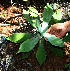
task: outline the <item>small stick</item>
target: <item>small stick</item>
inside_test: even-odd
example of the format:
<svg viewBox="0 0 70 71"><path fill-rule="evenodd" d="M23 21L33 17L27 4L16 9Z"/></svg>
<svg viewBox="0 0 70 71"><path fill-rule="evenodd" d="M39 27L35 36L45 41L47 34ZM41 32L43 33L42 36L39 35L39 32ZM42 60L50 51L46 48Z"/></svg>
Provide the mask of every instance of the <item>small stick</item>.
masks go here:
<svg viewBox="0 0 70 71"><path fill-rule="evenodd" d="M10 24L0 24L1 25L12 25Z"/></svg>

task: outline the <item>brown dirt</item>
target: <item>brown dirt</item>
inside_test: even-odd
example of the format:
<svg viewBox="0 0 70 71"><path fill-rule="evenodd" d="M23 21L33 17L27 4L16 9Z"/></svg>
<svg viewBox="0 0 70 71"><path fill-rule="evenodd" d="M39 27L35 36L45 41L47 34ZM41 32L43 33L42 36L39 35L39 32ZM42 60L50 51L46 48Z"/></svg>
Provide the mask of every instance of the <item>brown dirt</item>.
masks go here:
<svg viewBox="0 0 70 71"><path fill-rule="evenodd" d="M17 54L16 54L19 49L21 43L16 44L10 41L7 41L6 45L2 45L6 47L3 47L5 52L7 53L2 55L2 60L4 60L4 57L5 59L8 54L9 56L13 55L12 60L10 63L9 67L7 71L20 71L18 70L23 71L56 71L54 70L58 71L62 70L66 71L69 69L65 69L65 64L67 64L68 57L65 55L69 54L67 52L69 49L68 48L69 46L67 45L70 45L70 43L65 43L65 47L67 47L62 49L64 53L64 57L59 57L55 55L54 56L54 52L53 54L52 52L49 48L46 43L46 41L44 42L45 46L45 50L47 55L46 58L46 60L41 67L40 67L39 63L36 58L36 54L38 47L38 43L36 46L33 50L32 54L30 55L31 56L25 59L21 59L21 53ZM20 32L29 32L33 29L30 24L30 26L29 26L28 24L25 29L25 27L21 27L20 29L17 29L14 31L11 30L16 27L16 28L19 26L4 26L6 27L1 26L1 29L5 31L3 32L6 32L6 34L2 32L0 33L1 35L5 34L6 36L7 37L16 32L17 31L18 32L22 31ZM31 66L26 63L29 63L33 66ZM28 29L26 28L29 27ZM23 69L25 70L20 70ZM65 52L66 51L66 54Z"/></svg>

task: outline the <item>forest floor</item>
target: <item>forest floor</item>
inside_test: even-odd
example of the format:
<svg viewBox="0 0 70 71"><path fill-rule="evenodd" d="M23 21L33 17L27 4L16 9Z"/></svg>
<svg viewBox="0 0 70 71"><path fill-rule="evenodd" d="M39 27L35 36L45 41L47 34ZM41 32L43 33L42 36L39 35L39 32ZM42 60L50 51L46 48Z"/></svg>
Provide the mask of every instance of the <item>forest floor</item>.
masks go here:
<svg viewBox="0 0 70 71"><path fill-rule="evenodd" d="M19 43L17 44L10 41L7 41L7 40L1 45L0 49L1 47L1 68L0 70L5 71L5 70L8 71L54 71L54 70L58 71L62 70L61 71L63 70L66 71L70 68L65 69L65 64L67 64L67 60L69 59L67 56L68 52L70 49L70 44L69 42L65 42L64 46L65 44L65 46L66 47L62 48L64 55L64 57L59 57L55 55L54 54L49 48L46 43L46 41L44 41L45 50L47 55L46 60L41 67L40 67L39 63L36 58L36 54L38 47L39 42L32 51L32 54L30 55L31 56L25 59L21 59L22 55L20 54L22 53L16 54L19 49L21 43ZM6 12L6 14L10 14L7 16L6 16L2 14L1 14L0 19L1 17L0 22L1 24L5 24L7 25L0 25L0 36L4 36L7 37L13 34L14 33L18 32L18 33L22 32L23 34L24 32L27 33L32 32L33 28L34 29L26 20L23 16L22 14L23 10L23 8L25 9L29 9L26 7L21 7L19 4L17 7L17 4L12 6L11 4L3 5L3 2L0 6L0 8L1 12L0 13ZM40 12L39 16L40 14L40 17L44 9L44 5L43 7L38 7L38 8L36 7L38 11L39 12ZM20 24L21 23L25 26L21 26ZM9 25L7 24L11 24L12 25ZM21 5L23 5L22 2ZM17 16L14 15L17 14ZM16 6L16 10L15 8ZM11 7L11 11L10 9ZM65 23L65 20L64 21Z"/></svg>

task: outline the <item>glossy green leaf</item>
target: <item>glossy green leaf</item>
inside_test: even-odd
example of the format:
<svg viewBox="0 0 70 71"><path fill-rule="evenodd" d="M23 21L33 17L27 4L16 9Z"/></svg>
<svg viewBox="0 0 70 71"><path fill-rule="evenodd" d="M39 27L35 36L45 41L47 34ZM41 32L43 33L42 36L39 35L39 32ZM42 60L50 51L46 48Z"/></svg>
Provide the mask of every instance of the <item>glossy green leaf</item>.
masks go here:
<svg viewBox="0 0 70 71"><path fill-rule="evenodd" d="M65 68L69 67L68 66L68 64L65 64Z"/></svg>
<svg viewBox="0 0 70 71"><path fill-rule="evenodd" d="M39 41L39 45L36 55L36 57L40 65L41 65L45 62L46 58L46 53L44 45L44 39L43 38Z"/></svg>
<svg viewBox="0 0 70 71"><path fill-rule="evenodd" d="M25 10L23 10L23 15L29 23L33 23L32 22L29 16L29 12Z"/></svg>
<svg viewBox="0 0 70 71"><path fill-rule="evenodd" d="M26 52L22 53L22 59L27 58L29 57L32 52L33 51L28 51L30 52Z"/></svg>
<svg viewBox="0 0 70 71"><path fill-rule="evenodd" d="M41 29L42 34L46 32L48 30L48 26L49 22L51 19L53 12L53 11L52 7L48 4L44 7L44 11L42 15L43 15L43 21Z"/></svg>
<svg viewBox="0 0 70 71"><path fill-rule="evenodd" d="M62 39L64 43L65 42L70 42L70 34L67 33L65 37Z"/></svg>
<svg viewBox="0 0 70 71"><path fill-rule="evenodd" d="M32 22L29 16L29 12L23 9L23 15L26 19L32 26L36 28L35 23Z"/></svg>
<svg viewBox="0 0 70 71"><path fill-rule="evenodd" d="M70 51L67 52L70 54Z"/></svg>
<svg viewBox="0 0 70 71"><path fill-rule="evenodd" d="M30 7L29 10L30 13L32 17L38 17L38 12L34 7Z"/></svg>
<svg viewBox="0 0 70 71"><path fill-rule="evenodd" d="M48 23L44 22L42 23L41 32L42 36L48 29Z"/></svg>
<svg viewBox="0 0 70 71"><path fill-rule="evenodd" d="M69 71L70 71L70 62L69 64Z"/></svg>
<svg viewBox="0 0 70 71"><path fill-rule="evenodd" d="M33 20L32 20L35 24L36 27L39 32L41 32L41 25L39 20L37 19Z"/></svg>
<svg viewBox="0 0 70 71"><path fill-rule="evenodd" d="M29 9L29 13L32 15L29 15L33 17L32 23L33 22L34 22L36 27L34 28L37 28L38 31L41 32L41 25L39 19L40 21L39 17L38 12L34 7L30 7Z"/></svg>
<svg viewBox="0 0 70 71"><path fill-rule="evenodd" d="M70 57L70 54L67 54L68 57Z"/></svg>
<svg viewBox="0 0 70 71"><path fill-rule="evenodd" d="M35 37L28 39L21 44L18 52L16 53L24 52L28 52L32 50L38 42L39 40L39 38L38 37Z"/></svg>
<svg viewBox="0 0 70 71"><path fill-rule="evenodd" d="M53 25L58 22L59 23L63 23L63 19L59 20L57 20L52 17L49 23L50 23L48 26L48 28L52 27L50 26Z"/></svg>
<svg viewBox="0 0 70 71"><path fill-rule="evenodd" d="M56 3L55 4L54 2L53 7L51 3L50 6L52 6L53 10L54 9L57 9L58 7Z"/></svg>
<svg viewBox="0 0 70 71"><path fill-rule="evenodd" d="M63 54L63 53L62 49L60 49L52 45L48 42L47 43L47 44L50 49L55 55L60 57L64 57Z"/></svg>
<svg viewBox="0 0 70 71"><path fill-rule="evenodd" d="M31 33L15 33L11 35L7 38L6 39L16 43L19 43L25 41L27 39L31 38Z"/></svg>
<svg viewBox="0 0 70 71"><path fill-rule="evenodd" d="M44 33L44 35L43 36L47 38L49 42L53 45L61 47L65 47L64 46L62 39L59 39L61 38L54 36L56 35L52 35L48 33Z"/></svg>
<svg viewBox="0 0 70 71"><path fill-rule="evenodd" d="M70 60L69 58L67 62L70 62Z"/></svg>
<svg viewBox="0 0 70 71"><path fill-rule="evenodd" d="M48 24L51 19L53 12L53 11L52 7L48 4L44 7L44 11L42 15L43 15L43 22L48 22Z"/></svg>
<svg viewBox="0 0 70 71"><path fill-rule="evenodd" d="M62 18L62 11L61 10L57 10L52 16L53 16L53 18L57 20L61 20Z"/></svg>
<svg viewBox="0 0 70 71"><path fill-rule="evenodd" d="M41 32L41 25L39 20L37 18L36 21L36 26L38 31Z"/></svg>

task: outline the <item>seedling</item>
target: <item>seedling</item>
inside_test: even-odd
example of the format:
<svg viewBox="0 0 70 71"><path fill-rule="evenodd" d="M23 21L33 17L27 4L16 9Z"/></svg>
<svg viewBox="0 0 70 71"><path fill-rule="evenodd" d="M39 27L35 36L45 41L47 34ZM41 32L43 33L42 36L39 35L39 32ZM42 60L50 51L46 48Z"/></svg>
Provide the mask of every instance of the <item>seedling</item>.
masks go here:
<svg viewBox="0 0 70 71"><path fill-rule="evenodd" d="M47 4L44 8L43 15L42 13L43 19L42 25L41 27L40 19L38 13L38 12L35 8L31 7L30 7L28 11L27 11L23 9L23 15L30 24L35 28L36 28L36 32L35 30L33 34L34 36L30 36L32 35L32 33L15 33L11 35L7 38L6 39L11 41L15 43L18 43L23 42L20 46L19 51L17 53L23 52L22 53L22 57L23 59L29 57L29 56L32 52L32 50L39 41L39 45L36 55L36 57L40 65L40 66L45 62L46 58L46 53L44 45L44 37L48 39L48 42L47 43L52 52L57 56L63 57L63 52L61 48L60 50L61 47L65 47L64 46L62 39L59 39L61 38L54 36L56 35L52 35L48 33L45 32L48 30L48 26L50 25L48 25L51 19L52 15L53 15L54 18L55 18L53 14L53 10L51 6L47 3ZM32 18L33 19L30 19L30 15ZM57 47L57 46L59 46L59 50ZM56 18L57 20L59 19L57 18ZM61 16L60 18L62 18ZM55 47L57 48L54 48Z"/></svg>

